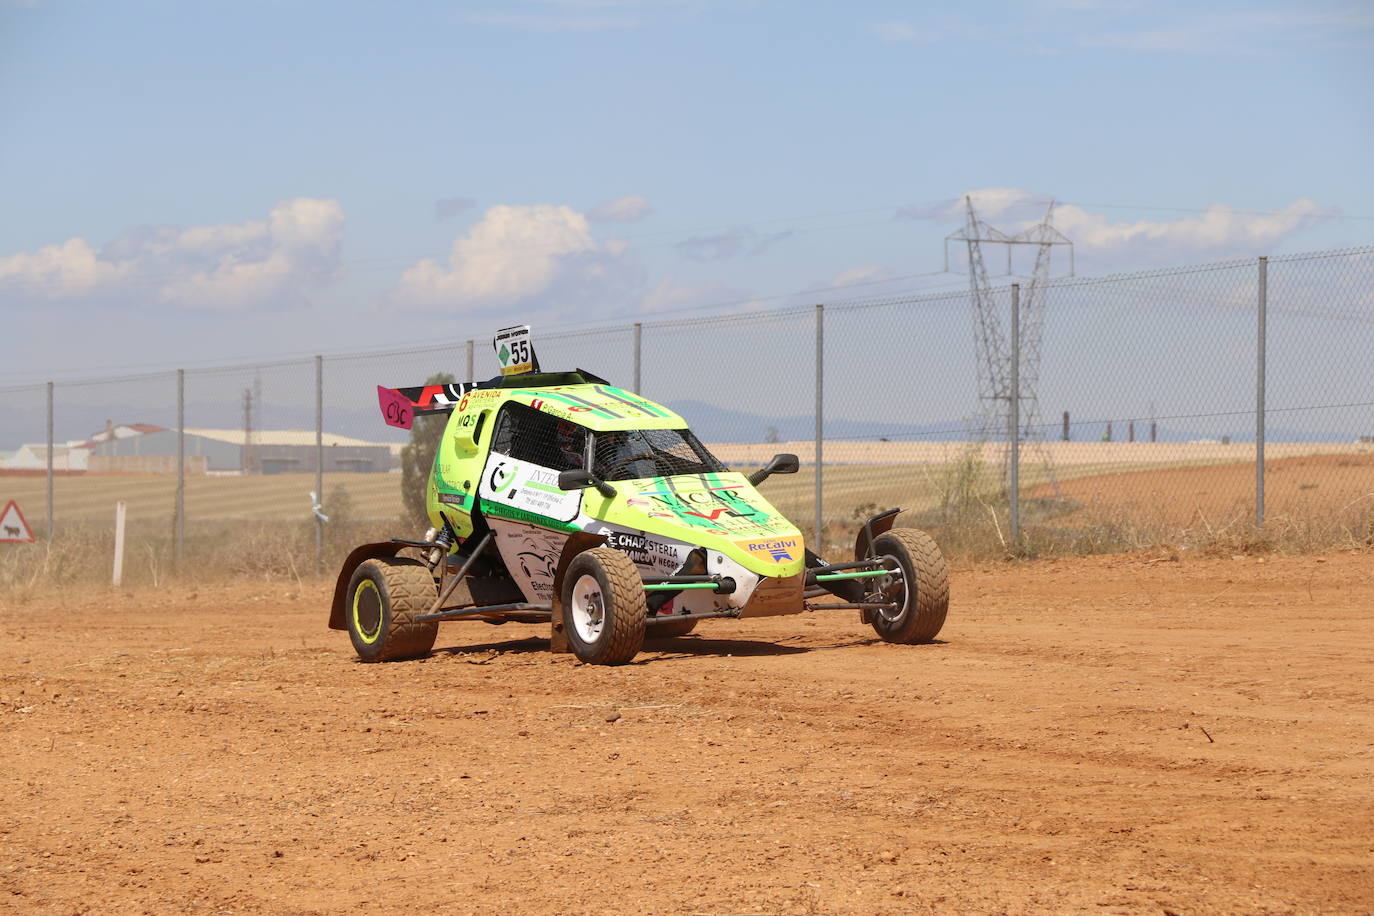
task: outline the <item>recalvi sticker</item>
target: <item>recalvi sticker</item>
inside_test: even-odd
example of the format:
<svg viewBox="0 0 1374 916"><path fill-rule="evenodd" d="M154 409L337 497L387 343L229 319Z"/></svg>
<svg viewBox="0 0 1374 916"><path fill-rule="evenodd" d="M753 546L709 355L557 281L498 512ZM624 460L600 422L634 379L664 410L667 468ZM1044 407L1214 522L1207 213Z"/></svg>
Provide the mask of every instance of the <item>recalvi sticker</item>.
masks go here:
<svg viewBox="0 0 1374 916"><path fill-rule="evenodd" d="M784 564L792 561L801 555L803 549L800 537L782 537L780 538L767 538L738 541L734 542L752 555L776 564Z"/></svg>

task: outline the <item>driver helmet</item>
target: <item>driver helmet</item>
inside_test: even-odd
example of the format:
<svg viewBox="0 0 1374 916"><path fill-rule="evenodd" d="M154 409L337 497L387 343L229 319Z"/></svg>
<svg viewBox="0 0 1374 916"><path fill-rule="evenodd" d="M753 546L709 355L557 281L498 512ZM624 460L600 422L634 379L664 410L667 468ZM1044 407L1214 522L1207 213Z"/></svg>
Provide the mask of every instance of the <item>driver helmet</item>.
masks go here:
<svg viewBox="0 0 1374 916"><path fill-rule="evenodd" d="M556 429L555 443L568 469L581 469L584 465L584 455L585 431L577 424L564 420L560 420Z"/></svg>

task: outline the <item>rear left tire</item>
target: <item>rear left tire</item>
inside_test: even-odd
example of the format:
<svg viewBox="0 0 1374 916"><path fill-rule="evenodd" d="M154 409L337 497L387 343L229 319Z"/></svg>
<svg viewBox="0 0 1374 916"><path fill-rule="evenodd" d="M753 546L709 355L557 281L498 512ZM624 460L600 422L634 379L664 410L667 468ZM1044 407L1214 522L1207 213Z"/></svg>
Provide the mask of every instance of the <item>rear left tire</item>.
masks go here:
<svg viewBox="0 0 1374 916"><path fill-rule="evenodd" d="M347 627L353 647L363 662L376 662L415 658L428 654L436 640L438 625L437 621L419 622L414 618L427 612L437 596L436 586L428 568L416 560L397 558L375 558L360 564L350 578L345 609Z"/></svg>

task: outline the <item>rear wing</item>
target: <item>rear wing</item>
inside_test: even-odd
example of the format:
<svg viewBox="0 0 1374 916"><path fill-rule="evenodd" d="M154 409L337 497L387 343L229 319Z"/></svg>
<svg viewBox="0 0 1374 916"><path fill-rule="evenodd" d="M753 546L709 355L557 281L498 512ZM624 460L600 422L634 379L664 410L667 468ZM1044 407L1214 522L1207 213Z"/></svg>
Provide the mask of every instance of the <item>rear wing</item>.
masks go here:
<svg viewBox="0 0 1374 916"><path fill-rule="evenodd" d="M385 422L389 425L405 429L411 428L414 417L449 413L453 411L466 393L480 386L475 383L455 383L449 384L393 388L377 386L379 405Z"/></svg>

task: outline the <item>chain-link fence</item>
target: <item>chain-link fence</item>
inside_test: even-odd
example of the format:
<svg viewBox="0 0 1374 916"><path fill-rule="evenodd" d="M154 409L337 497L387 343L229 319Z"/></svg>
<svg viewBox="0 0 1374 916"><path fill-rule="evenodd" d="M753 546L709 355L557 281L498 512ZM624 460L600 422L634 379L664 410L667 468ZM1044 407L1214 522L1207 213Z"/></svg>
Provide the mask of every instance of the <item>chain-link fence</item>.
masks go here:
<svg viewBox="0 0 1374 916"><path fill-rule="evenodd" d="M1254 544L1320 548L1371 543L1374 533L1374 386L1367 368L1374 349L1374 247L1113 276L868 300L534 334L544 369L584 368L677 410L723 462L735 468L758 467L779 451L798 454L802 472L765 481L765 494L823 549L842 552L862 517L898 505L955 553L1082 551ZM0 507L13 501L45 551L42 569L14 568L12 577L105 567L116 502L127 504L129 577L157 581L181 563L263 575L308 575L366 537L414 534L403 501L400 453L410 434L381 424L375 386L418 385L441 373L461 382L498 374L487 336L403 350L0 389ZM989 321L1002 340L989 350Z"/></svg>

